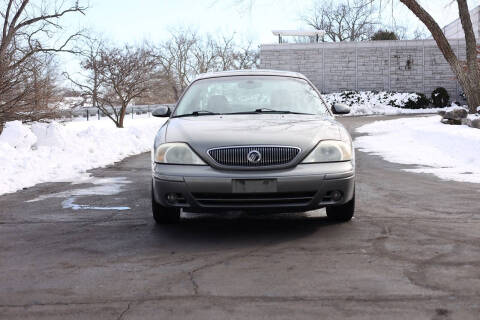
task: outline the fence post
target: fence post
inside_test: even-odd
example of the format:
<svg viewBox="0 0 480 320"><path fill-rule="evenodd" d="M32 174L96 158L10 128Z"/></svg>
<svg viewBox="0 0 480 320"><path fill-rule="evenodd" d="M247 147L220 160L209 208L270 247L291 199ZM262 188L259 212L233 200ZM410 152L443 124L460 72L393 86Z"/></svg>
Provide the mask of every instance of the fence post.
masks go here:
<svg viewBox="0 0 480 320"><path fill-rule="evenodd" d="M89 121L89 110L87 107L87 121Z"/></svg>
<svg viewBox="0 0 480 320"><path fill-rule="evenodd" d="M132 107L131 110L132 116L132 120L134 117L134 107Z"/></svg>
<svg viewBox="0 0 480 320"><path fill-rule="evenodd" d="M100 119L100 110L97 110L97 115L99 121Z"/></svg>

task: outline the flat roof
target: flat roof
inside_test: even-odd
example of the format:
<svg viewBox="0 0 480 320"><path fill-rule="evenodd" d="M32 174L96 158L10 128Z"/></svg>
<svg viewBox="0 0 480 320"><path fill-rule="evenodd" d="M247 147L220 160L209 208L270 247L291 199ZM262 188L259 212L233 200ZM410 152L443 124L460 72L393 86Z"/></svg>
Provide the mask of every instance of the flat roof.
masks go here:
<svg viewBox="0 0 480 320"><path fill-rule="evenodd" d="M325 32L324 30L272 30L272 33L276 36L315 36L317 35L322 36L326 33Z"/></svg>

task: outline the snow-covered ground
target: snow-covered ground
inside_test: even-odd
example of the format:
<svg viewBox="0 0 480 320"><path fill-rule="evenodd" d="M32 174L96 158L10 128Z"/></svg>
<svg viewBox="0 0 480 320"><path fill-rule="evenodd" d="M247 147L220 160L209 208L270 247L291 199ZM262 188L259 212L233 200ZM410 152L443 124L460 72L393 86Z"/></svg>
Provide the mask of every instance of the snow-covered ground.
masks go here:
<svg viewBox="0 0 480 320"><path fill-rule="evenodd" d="M24 125L18 121L8 122L0 137L0 194L8 193L43 182L58 181L71 181L84 179L89 176L84 172L90 169L105 166L129 156L150 150L157 130L164 123L164 118L145 118L125 119L124 129L117 129L111 120L107 119L86 122L79 121L60 123L54 122L49 124L41 123L35 123L31 125Z"/></svg>
<svg viewBox="0 0 480 320"><path fill-rule="evenodd" d="M406 109L400 107L404 106L409 99L414 100L418 99L418 95L414 93L375 92L370 91L350 92L345 92L325 94L323 96L327 103L332 104L336 102L339 103L345 103L351 107L351 112L346 116L375 115L388 115L411 114L435 113L443 109L436 108L414 109Z"/></svg>
<svg viewBox="0 0 480 320"><path fill-rule="evenodd" d="M480 183L480 130L471 128L467 126L454 126L442 124L439 116L408 118L392 120L378 121L363 126L357 129L357 132L369 134L355 139L355 146L360 150L379 155L387 161L409 165L417 165L415 169L406 169L406 171L416 172L431 173L443 179L466 182Z"/></svg>

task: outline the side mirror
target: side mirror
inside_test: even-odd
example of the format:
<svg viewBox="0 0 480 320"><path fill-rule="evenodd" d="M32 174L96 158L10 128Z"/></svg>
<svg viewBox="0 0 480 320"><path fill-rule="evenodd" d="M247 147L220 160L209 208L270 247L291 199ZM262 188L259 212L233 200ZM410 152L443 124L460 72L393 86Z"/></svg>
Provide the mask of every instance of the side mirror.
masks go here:
<svg viewBox="0 0 480 320"><path fill-rule="evenodd" d="M337 103L332 106L332 112L335 114L346 114L350 113L351 110L350 107L345 104L341 103Z"/></svg>
<svg viewBox="0 0 480 320"><path fill-rule="evenodd" d="M169 108L166 106L160 106L152 111L152 116L157 117L166 117L170 116L171 113L170 108Z"/></svg>

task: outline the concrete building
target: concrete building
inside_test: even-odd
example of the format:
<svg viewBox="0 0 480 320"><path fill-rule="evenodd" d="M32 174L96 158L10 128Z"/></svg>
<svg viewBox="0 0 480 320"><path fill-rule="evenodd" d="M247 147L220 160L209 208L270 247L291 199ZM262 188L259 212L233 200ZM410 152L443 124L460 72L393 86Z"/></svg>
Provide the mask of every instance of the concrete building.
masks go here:
<svg viewBox="0 0 480 320"><path fill-rule="evenodd" d="M447 38L452 39L464 39L464 34L460 19L458 19L443 27L443 31ZM480 29L480 6L478 6L471 10L470 9L470 13L472 24L477 41L479 43Z"/></svg>

